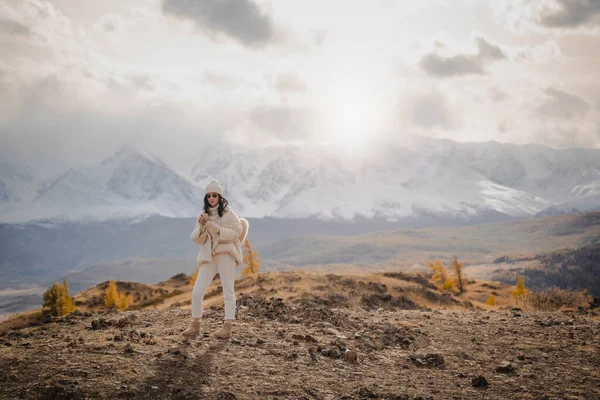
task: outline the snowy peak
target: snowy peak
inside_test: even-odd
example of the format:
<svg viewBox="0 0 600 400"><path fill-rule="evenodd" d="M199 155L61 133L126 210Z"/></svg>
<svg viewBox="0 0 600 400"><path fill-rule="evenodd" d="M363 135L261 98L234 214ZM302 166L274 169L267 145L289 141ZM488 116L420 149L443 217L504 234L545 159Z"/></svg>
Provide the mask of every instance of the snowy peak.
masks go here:
<svg viewBox="0 0 600 400"><path fill-rule="evenodd" d="M143 153L131 147L125 147L98 164L78 169L72 168L53 180L40 185L31 204L23 203L20 212L14 209L8 219L6 214L2 213L3 219L26 220L58 217L68 219L107 219L126 216L159 214L169 216L183 216L194 215L201 200L201 194L197 187L179 175L158 158Z"/></svg>
<svg viewBox="0 0 600 400"><path fill-rule="evenodd" d="M465 221L488 215L527 217L538 214L593 210L600 208L600 150L590 149L557 150L537 145L521 146L494 142L480 143L464 143L426 138L409 137L404 146L385 145L362 152L345 152L334 146L279 145L253 149L237 148L224 144L206 145L198 149L197 156L184 174L179 174L157 157L131 147L124 147L98 164L69 170L54 180L39 185L25 169L3 167L0 171L0 220L6 221L39 219L50 216L73 219L103 219L134 215L195 216L202 205L205 185L212 179L218 179L223 186L225 196L239 214L248 217L320 218L354 220L358 218L394 220L428 218L458 219ZM18 193L37 193L34 199Z"/></svg>
<svg viewBox="0 0 600 400"><path fill-rule="evenodd" d="M33 195L34 189L37 184L35 177L34 171L25 166L0 162L0 204L14 202L24 201L30 199Z"/></svg>
<svg viewBox="0 0 600 400"><path fill-rule="evenodd" d="M131 164L143 162L147 162L157 164L165 165L163 161L156 156L146 153L135 147L131 146L123 146L116 152L112 156L108 157L102 161L101 165L108 167L118 165Z"/></svg>

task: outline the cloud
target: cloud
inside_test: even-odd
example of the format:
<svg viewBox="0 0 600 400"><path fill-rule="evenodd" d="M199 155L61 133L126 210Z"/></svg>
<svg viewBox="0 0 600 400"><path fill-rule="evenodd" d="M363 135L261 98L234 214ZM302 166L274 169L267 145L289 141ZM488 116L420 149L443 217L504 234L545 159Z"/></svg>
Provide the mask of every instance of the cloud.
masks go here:
<svg viewBox="0 0 600 400"><path fill-rule="evenodd" d="M316 32L313 37L313 42L316 47L320 46L324 44L328 35L328 31L326 30L321 30L317 32Z"/></svg>
<svg viewBox="0 0 600 400"><path fill-rule="evenodd" d="M499 46L491 43L482 37L477 37L476 42L478 50L476 54L459 54L449 57L445 57L435 52L424 55L421 59L419 64L421 68L430 75L441 78L445 78L477 74L485 74L485 64L499 60L506 59L506 55ZM435 43L437 48L444 48L439 43Z"/></svg>
<svg viewBox="0 0 600 400"><path fill-rule="evenodd" d="M464 55L459 55L447 58L446 58L434 53L424 55L420 62L421 68L430 75L438 77L449 77L466 75L471 74L484 74L483 66L475 57Z"/></svg>
<svg viewBox="0 0 600 400"><path fill-rule="evenodd" d="M138 90L152 91L156 89L156 86L152 79L148 74L144 73L140 73L138 74L134 74L129 76L129 80L133 86Z"/></svg>
<svg viewBox="0 0 600 400"><path fill-rule="evenodd" d="M477 44L478 52L476 56L478 60L485 61L492 61L506 59L506 55L499 46L491 43L482 37L477 37L476 40Z"/></svg>
<svg viewBox="0 0 600 400"><path fill-rule="evenodd" d="M585 127L571 125L566 127L557 127L541 129L533 133L533 140L539 143L543 143L549 145L560 148L592 148L600 146L600 125Z"/></svg>
<svg viewBox="0 0 600 400"><path fill-rule="evenodd" d="M31 34L31 29L27 26L15 20L2 18L0 21L0 34L2 33L10 35L29 37Z"/></svg>
<svg viewBox="0 0 600 400"><path fill-rule="evenodd" d="M0 90L11 97L0 99L0 159L27 164L46 174L59 173L69 167L86 164L100 159L123 145L132 144L158 154L167 161L186 159L190 157L208 140L215 136L228 135L230 129L238 124L241 113L240 109L200 106L168 96L156 96L153 91L150 97L142 96L134 89L136 85L145 92L154 86L144 74L117 75L114 79L117 83L112 87L106 83L97 93L90 93L83 88L88 84L105 83L89 71L81 71L89 76L82 81L66 80L63 74L49 76L37 81L8 88L0 80Z"/></svg>
<svg viewBox="0 0 600 400"><path fill-rule="evenodd" d="M510 98L510 95L504 91L498 88L494 87L489 89L489 94L491 99L495 102L502 102Z"/></svg>
<svg viewBox="0 0 600 400"><path fill-rule="evenodd" d="M513 30L522 34L533 33L539 33L544 30L568 30L596 34L600 32L600 2L595 0L491 0L488 3L499 19L503 21Z"/></svg>
<svg viewBox="0 0 600 400"><path fill-rule="evenodd" d="M576 28L584 26L600 26L600 1L596 0L555 0L556 7L548 7L542 12L539 18L539 23L544 26L550 28Z"/></svg>
<svg viewBox="0 0 600 400"><path fill-rule="evenodd" d="M302 94L307 92L308 90L305 83L299 78L293 74L283 74L278 76L276 80L273 84L273 86L279 93L283 95L288 94Z"/></svg>
<svg viewBox="0 0 600 400"><path fill-rule="evenodd" d="M418 94L411 98L409 103L406 107L404 111L405 118L415 125L425 129L430 130L436 127L440 127L446 129L451 129L454 125L451 111L446 97L442 93L435 91Z"/></svg>
<svg viewBox="0 0 600 400"><path fill-rule="evenodd" d="M268 45L276 40L276 33L275 24L268 13L263 13L257 4L250 0L162 0L162 10L164 14L190 20L198 27L208 32L211 36L224 35L236 40L243 45L252 48L259 48Z"/></svg>
<svg viewBox="0 0 600 400"><path fill-rule="evenodd" d="M549 97L541 106L536 109L539 115L545 118L549 118L572 119L580 116L586 113L591 107L587 101L581 97L553 88L547 88L542 91Z"/></svg>
<svg viewBox="0 0 600 400"><path fill-rule="evenodd" d="M259 107L254 109L250 113L250 119L258 128L283 141L291 141L295 139L302 141L311 138L315 133L315 129L318 118L317 114L313 109L298 107Z"/></svg>
<svg viewBox="0 0 600 400"><path fill-rule="evenodd" d="M203 72L202 81L211 85L218 87L222 89L228 89L235 88L238 84L236 80L231 76L222 72L213 70L207 70Z"/></svg>
<svg viewBox="0 0 600 400"><path fill-rule="evenodd" d="M547 41L541 44L518 51L513 59L519 62L538 63L555 63L560 62L563 57L560 47L553 39L548 39Z"/></svg>

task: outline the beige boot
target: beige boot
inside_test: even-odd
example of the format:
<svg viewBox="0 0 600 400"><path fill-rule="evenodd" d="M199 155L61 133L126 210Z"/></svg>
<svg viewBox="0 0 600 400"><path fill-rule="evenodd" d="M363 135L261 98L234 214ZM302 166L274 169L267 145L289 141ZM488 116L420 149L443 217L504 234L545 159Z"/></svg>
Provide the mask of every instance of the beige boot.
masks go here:
<svg viewBox="0 0 600 400"><path fill-rule="evenodd" d="M230 338L233 322L231 321L226 321L223 326L220 330L214 333L214 336L220 339L226 339Z"/></svg>
<svg viewBox="0 0 600 400"><path fill-rule="evenodd" d="M200 321L192 321L190 327L184 331L183 330L182 335L187 336L195 336L199 334L200 332Z"/></svg>

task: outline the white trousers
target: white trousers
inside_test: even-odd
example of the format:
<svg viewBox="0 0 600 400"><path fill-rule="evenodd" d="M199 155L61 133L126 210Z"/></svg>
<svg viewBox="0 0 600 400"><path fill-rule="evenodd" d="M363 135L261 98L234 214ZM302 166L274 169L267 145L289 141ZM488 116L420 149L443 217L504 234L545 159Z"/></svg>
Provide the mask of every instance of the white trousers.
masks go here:
<svg viewBox="0 0 600 400"><path fill-rule="evenodd" d="M225 320L231 320L235 319L236 302L234 288L236 269L236 264L233 258L228 253L220 253L212 257L212 262L202 264L199 268L199 270L192 294L192 318L201 318L203 311L203 298L207 289L218 271L220 278L223 289L225 316Z"/></svg>

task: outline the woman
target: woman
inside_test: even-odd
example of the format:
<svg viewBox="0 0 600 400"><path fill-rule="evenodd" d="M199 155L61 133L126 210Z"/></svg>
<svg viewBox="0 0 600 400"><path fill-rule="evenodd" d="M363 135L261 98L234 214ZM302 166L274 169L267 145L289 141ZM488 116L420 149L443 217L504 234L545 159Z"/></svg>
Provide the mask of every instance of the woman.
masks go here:
<svg viewBox="0 0 600 400"><path fill-rule="evenodd" d="M219 182L213 178L205 188L204 207L203 212L198 217L194 231L190 235L193 242L202 246L198 255L197 262L199 269L192 295L192 319L191 326L182 333L186 336L194 336L200 333L200 321L203 310L203 298L206 290L217 272L219 273L224 295L225 321L223 327L214 334L218 338L225 339L230 337L233 321L235 317L236 303L234 289L236 267L242 264L242 256L241 243L245 240L248 230L248 221L243 218L239 218L229 206L227 201L223 196L223 190Z"/></svg>

